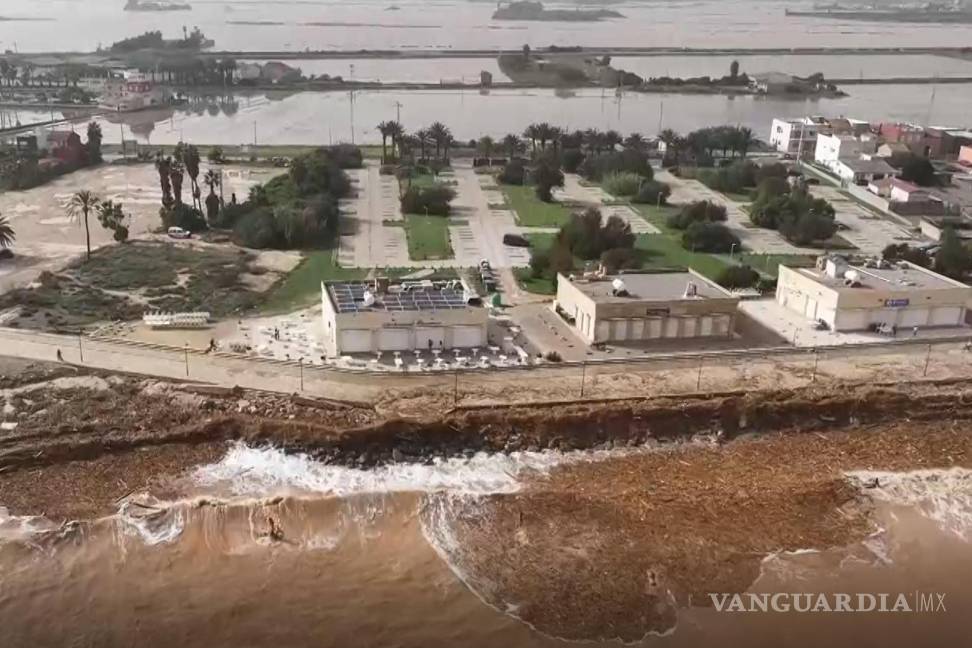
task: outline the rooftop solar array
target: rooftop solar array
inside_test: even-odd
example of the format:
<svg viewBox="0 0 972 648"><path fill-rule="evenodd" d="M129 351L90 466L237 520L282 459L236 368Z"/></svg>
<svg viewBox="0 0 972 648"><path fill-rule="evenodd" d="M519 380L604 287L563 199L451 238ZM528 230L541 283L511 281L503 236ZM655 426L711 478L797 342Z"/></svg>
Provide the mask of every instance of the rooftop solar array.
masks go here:
<svg viewBox="0 0 972 648"><path fill-rule="evenodd" d="M333 303L338 313L348 313L382 311L389 312L406 312L440 310L460 310L468 307L461 292L447 288L415 288L407 292L396 289L381 295L375 295L375 303L369 306L365 305L364 293L372 288L368 283L334 283L327 286Z"/></svg>

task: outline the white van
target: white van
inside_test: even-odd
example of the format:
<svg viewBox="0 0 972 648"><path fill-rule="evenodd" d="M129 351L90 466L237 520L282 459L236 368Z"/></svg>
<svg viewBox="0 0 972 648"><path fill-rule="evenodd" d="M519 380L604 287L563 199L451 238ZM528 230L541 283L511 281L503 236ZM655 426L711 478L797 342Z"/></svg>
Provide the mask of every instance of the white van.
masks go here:
<svg viewBox="0 0 972 648"><path fill-rule="evenodd" d="M191 232L187 231L182 228L173 226L168 228L167 233L170 238L181 239L187 239L191 237Z"/></svg>

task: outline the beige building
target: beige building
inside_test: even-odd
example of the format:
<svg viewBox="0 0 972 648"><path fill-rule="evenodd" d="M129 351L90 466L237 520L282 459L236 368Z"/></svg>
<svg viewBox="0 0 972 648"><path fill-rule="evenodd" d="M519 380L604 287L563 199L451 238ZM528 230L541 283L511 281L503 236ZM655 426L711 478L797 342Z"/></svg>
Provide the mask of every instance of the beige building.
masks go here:
<svg viewBox="0 0 972 648"><path fill-rule="evenodd" d="M733 332L739 299L725 289L694 271L673 273L635 273L593 278L570 278L559 274L556 306L578 335L589 344L611 342L640 342L661 339L707 337L730 337Z"/></svg>
<svg viewBox="0 0 972 648"><path fill-rule="evenodd" d="M804 316L808 320L825 322L831 330L840 331L866 330L881 324L901 328L924 327L951 327L964 325L966 310L972 298L972 288L966 285L910 263L876 263L853 267L840 258L822 258L817 268L793 268L780 265L777 289L777 301L785 307Z"/></svg>
<svg viewBox="0 0 972 648"><path fill-rule="evenodd" d="M487 343L488 314L478 297L471 296L458 282L413 282L391 283L385 278L369 282L322 282L322 298L325 350L329 357L358 353L364 353L484 347Z"/></svg>

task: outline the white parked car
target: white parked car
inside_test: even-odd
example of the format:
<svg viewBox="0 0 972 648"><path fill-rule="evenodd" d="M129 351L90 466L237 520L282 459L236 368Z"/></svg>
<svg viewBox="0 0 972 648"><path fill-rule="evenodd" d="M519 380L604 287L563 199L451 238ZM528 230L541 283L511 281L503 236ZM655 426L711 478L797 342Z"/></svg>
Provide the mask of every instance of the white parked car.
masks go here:
<svg viewBox="0 0 972 648"><path fill-rule="evenodd" d="M191 232L179 227L169 227L167 231L167 235L171 238L180 239L186 239L191 238Z"/></svg>

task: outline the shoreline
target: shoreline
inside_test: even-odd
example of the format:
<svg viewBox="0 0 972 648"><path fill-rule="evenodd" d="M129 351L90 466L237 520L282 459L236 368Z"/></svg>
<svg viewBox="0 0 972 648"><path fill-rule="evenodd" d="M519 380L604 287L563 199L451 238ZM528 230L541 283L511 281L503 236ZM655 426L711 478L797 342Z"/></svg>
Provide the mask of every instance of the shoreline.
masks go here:
<svg viewBox="0 0 972 648"><path fill-rule="evenodd" d="M867 384L679 397L634 398L620 401L509 406L452 410L440 415L401 416L392 400L376 409L333 401L232 389L2 358L0 368L6 376L0 386L17 427L0 435L0 503L16 514L46 513L54 518L84 518L112 512L116 502L136 485L149 485L168 474L210 460L231 442L275 447L289 453L304 453L322 463L365 469L393 463L420 463L487 452L600 450L672 443L701 437L733 444L733 438L775 438L778 434L821 437L892 427L904 412L910 417L907 425L922 426L929 421L972 420L972 380L877 387ZM72 483L77 497L65 499L62 488ZM972 448L955 460L972 459ZM919 461L912 468L927 467Z"/></svg>

